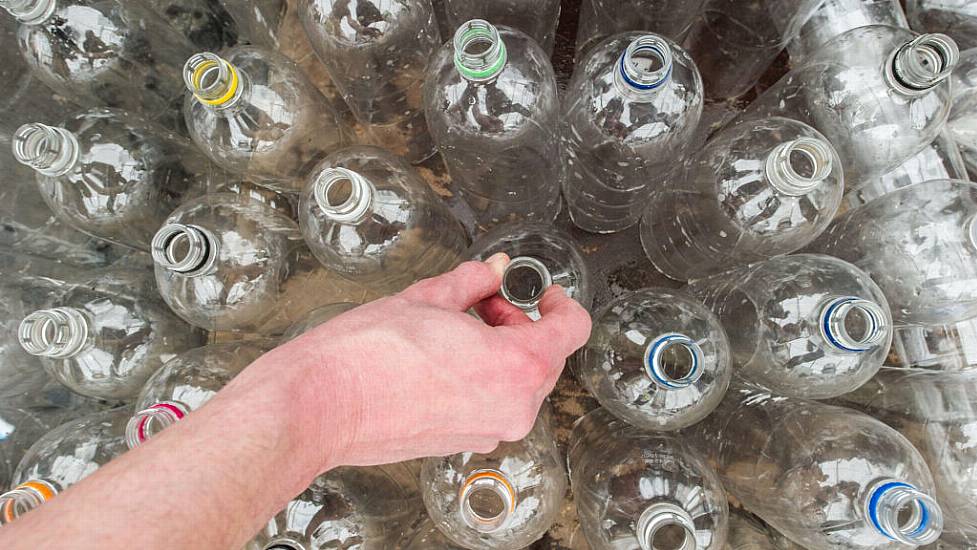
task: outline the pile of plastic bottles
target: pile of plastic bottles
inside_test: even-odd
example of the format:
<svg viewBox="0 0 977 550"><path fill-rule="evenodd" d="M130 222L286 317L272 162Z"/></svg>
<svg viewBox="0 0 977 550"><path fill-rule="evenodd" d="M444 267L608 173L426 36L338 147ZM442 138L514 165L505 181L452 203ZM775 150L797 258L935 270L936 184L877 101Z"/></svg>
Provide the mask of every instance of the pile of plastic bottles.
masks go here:
<svg viewBox="0 0 977 550"><path fill-rule="evenodd" d="M594 331L568 371L601 405L575 422L567 446L558 446L551 413L545 407L528 437L486 454L468 453L372 468L341 468L322 475L254 537L249 550L516 549L531 546L553 528L571 494L579 526L570 545L598 550L977 548L977 184L977 87L977 8L967 0L696 0L383 0L0 0L3 52L0 85L0 486L0 525L12 522L194 411L262 353L362 303L501 250L512 258L499 293L532 316L546 287L556 284L589 309L599 286L578 236L628 231L655 270L679 285L622 292L593 311ZM560 87L550 58L577 30L570 83ZM443 161L457 196L446 202L429 184L430 167ZM296 62L323 67L329 81L312 79Z"/></svg>

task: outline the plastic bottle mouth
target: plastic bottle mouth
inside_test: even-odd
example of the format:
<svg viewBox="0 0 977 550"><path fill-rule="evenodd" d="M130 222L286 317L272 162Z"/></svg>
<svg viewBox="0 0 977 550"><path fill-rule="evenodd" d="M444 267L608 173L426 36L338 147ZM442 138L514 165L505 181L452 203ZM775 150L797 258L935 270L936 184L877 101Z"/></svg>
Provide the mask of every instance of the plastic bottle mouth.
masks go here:
<svg viewBox="0 0 977 550"><path fill-rule="evenodd" d="M54 308L33 312L23 319L18 328L18 340L23 349L31 355L52 358L65 358L73 356L81 350L87 340L89 329L87 320L81 312L73 308Z"/></svg>
<svg viewBox="0 0 977 550"><path fill-rule="evenodd" d="M504 527L514 511L517 500L517 495L513 485L507 476L498 470L490 469L479 469L470 473L465 480L459 493L459 498L461 505L461 516L466 525L475 530L484 533L491 533Z"/></svg>
<svg viewBox="0 0 977 550"><path fill-rule="evenodd" d="M926 92L950 76L959 60L959 48L953 39L943 34L932 33L921 35L893 51L886 65L886 76L889 83L900 92L909 95L918 95Z"/></svg>
<svg viewBox="0 0 977 550"><path fill-rule="evenodd" d="M53 498L59 492L56 486L46 481L38 480L33 480L21 484L0 496L0 525L9 523Z"/></svg>
<svg viewBox="0 0 977 550"><path fill-rule="evenodd" d="M262 550L306 550L305 545L294 539L286 537L277 538L270 541L262 547Z"/></svg>
<svg viewBox="0 0 977 550"><path fill-rule="evenodd" d="M179 224L168 224L161 228L155 235L151 244L151 253L155 263L161 267L178 274L186 276L195 276L207 273L211 270L216 262L219 252L219 247L216 240L210 232L200 226Z"/></svg>
<svg viewBox="0 0 977 550"><path fill-rule="evenodd" d="M54 177L66 174L76 165L80 148L76 137L70 132L64 129L37 123L30 123L20 126L14 133L12 141L12 149L15 160L45 175Z"/></svg>
<svg viewBox="0 0 977 550"><path fill-rule="evenodd" d="M160 431L174 424L185 417L188 413L187 407L179 403L170 401L165 401L153 405L134 414L126 424L125 437L128 447L132 449L145 442Z"/></svg>
<svg viewBox="0 0 977 550"><path fill-rule="evenodd" d="M829 177L833 168L833 150L827 142L817 138L803 137L779 145L773 149L767 158L765 171L770 182L778 191L791 196L801 196L818 187L820 183Z"/></svg>
<svg viewBox="0 0 977 550"><path fill-rule="evenodd" d="M694 523L690 514L681 507L668 503L657 503L647 507L642 513L637 522L635 534L642 550L695 550L697 546Z"/></svg>
<svg viewBox="0 0 977 550"><path fill-rule="evenodd" d="M641 92L646 92L658 88L666 83L670 78L673 67L673 60L669 44L662 38L656 35L649 34L641 36L634 40L622 54L619 60L617 74L624 87Z"/></svg>
<svg viewBox="0 0 977 550"><path fill-rule="evenodd" d="M241 77L238 70L230 63L213 53L205 52L192 55L184 65L183 76L186 87L200 102L213 107L225 107L231 105L239 97L241 89Z"/></svg>
<svg viewBox="0 0 977 550"><path fill-rule="evenodd" d="M668 333L657 337L646 347L645 358L646 372L655 384L666 390L673 390L685 388L695 383L702 376L702 351L698 344L686 335L675 333Z"/></svg>
<svg viewBox="0 0 977 550"><path fill-rule="evenodd" d="M841 297L831 301L822 308L820 325L822 335L826 341L839 350L856 353L872 350L882 342L890 329L886 319L886 315L882 307L874 302L856 297Z"/></svg>
<svg viewBox="0 0 977 550"><path fill-rule="evenodd" d="M546 266L535 258L523 256L511 259L504 272L500 292L504 299L523 310L530 311L536 309L546 291L553 283L551 274Z"/></svg>
<svg viewBox="0 0 977 550"><path fill-rule="evenodd" d="M343 168L338 167L325 169L318 175L314 184L313 192L314 200L325 216L334 221L342 223L350 223L358 221L368 212L371 206L374 193L373 185L359 173Z"/></svg>
<svg viewBox="0 0 977 550"><path fill-rule="evenodd" d="M460 75L467 80L479 82L491 80L503 70L507 61L507 51L496 27L484 20L478 19L473 19L461 25L457 30L453 38L454 56L454 63Z"/></svg>
<svg viewBox="0 0 977 550"><path fill-rule="evenodd" d="M25 24L34 25L42 23L51 16L56 8L57 4L56 0L0 0L0 7L6 10L20 22Z"/></svg>
<svg viewBox="0 0 977 550"><path fill-rule="evenodd" d="M876 484L875 488L869 492L867 502L867 516L875 529L885 537L908 545L921 546L934 542L942 535L943 525L943 515L941 507L933 498L907 483L894 480L885 480Z"/></svg>

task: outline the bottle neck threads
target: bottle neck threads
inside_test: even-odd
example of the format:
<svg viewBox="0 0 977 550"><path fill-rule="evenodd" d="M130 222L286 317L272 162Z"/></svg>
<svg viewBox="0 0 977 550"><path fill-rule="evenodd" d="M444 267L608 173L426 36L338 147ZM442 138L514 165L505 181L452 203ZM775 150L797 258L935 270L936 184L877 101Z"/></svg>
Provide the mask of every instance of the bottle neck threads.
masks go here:
<svg viewBox="0 0 977 550"><path fill-rule="evenodd" d="M771 185L781 193L791 196L801 196L817 188L819 184L829 177L833 168L833 151L829 143L817 138L804 137L778 145L767 155L765 173Z"/></svg>
<svg viewBox="0 0 977 550"><path fill-rule="evenodd" d="M649 34L639 37L630 43L619 59L615 75L615 81L620 89L630 93L646 94L651 93L664 85L670 80L673 68L673 60L670 45L661 37Z"/></svg>
<svg viewBox="0 0 977 550"><path fill-rule="evenodd" d="M316 204L326 217L333 221L341 223L357 223L369 212L372 205L375 191L371 182L359 173L343 168L337 167L326 169L319 173L314 184L313 195Z"/></svg>
<svg viewBox="0 0 977 550"><path fill-rule="evenodd" d="M175 273L189 277L203 275L209 273L215 264L219 253L219 245L216 239L210 232L199 226L174 223L166 225L155 234L151 244L151 253L156 265Z"/></svg>
<svg viewBox="0 0 977 550"><path fill-rule="evenodd" d="M674 504L659 502L649 506L642 512L636 524L635 535L642 550L695 550L697 546L693 519L687 511Z"/></svg>
<svg viewBox="0 0 977 550"><path fill-rule="evenodd" d="M59 493L56 486L46 481L38 480L33 480L21 484L9 491L0 495L0 526L9 523L53 498Z"/></svg>
<svg viewBox="0 0 977 550"><path fill-rule="evenodd" d="M48 18L53 13L56 8L56 0L0 0L0 6L22 23L32 25L40 24Z"/></svg>
<svg viewBox="0 0 977 550"><path fill-rule="evenodd" d="M58 176L68 173L77 163L80 149L77 139L72 133L62 128L54 127L38 123L29 123L22 126L16 130L13 136L13 156L20 162L47 176Z"/></svg>
<svg viewBox="0 0 977 550"><path fill-rule="evenodd" d="M668 333L659 336L651 341L645 352L645 362L646 372L655 384L665 390L675 390L685 388L695 383L702 375L703 354L699 345L693 340L685 335L677 333Z"/></svg>
<svg viewBox="0 0 977 550"><path fill-rule="evenodd" d="M132 449L145 442L160 431L174 424L185 417L188 413L187 407L177 402L165 401L153 405L136 413L127 424L125 432L125 437L128 447Z"/></svg>
<svg viewBox="0 0 977 550"><path fill-rule="evenodd" d="M183 76L186 87L198 101L210 107L220 110L229 108L235 105L241 97L244 86L244 76L238 69L222 58L212 53L207 52L196 54L190 57L184 65Z"/></svg>
<svg viewBox="0 0 977 550"><path fill-rule="evenodd" d="M461 512L463 521L471 528L481 533L491 533L504 527L513 513L517 502L517 496L515 487L504 473L493 469L480 469L472 472L467 476L459 492L459 500L461 504Z"/></svg>
<svg viewBox="0 0 977 550"><path fill-rule="evenodd" d="M545 292L553 283L552 275L546 266L540 261L534 258L524 256L511 259L503 274L502 283L499 293L507 301L525 311L531 311L537 308Z"/></svg>
<svg viewBox="0 0 977 550"><path fill-rule="evenodd" d="M950 76L959 59L959 48L951 37L941 34L932 33L921 35L894 50L886 66L886 75L890 85L900 92L909 95L917 95L928 91Z"/></svg>
<svg viewBox="0 0 977 550"><path fill-rule="evenodd" d="M505 67L507 60L507 49L496 27L484 20L475 19L462 24L457 30L453 38L454 56L454 64L460 75L467 80L477 82L487 81L496 77Z"/></svg>
<svg viewBox="0 0 977 550"><path fill-rule="evenodd" d="M907 483L894 480L882 480L867 494L865 515L876 530L887 538L912 546L923 546L934 542L942 535L943 525L943 513L939 505L933 498Z"/></svg>
<svg viewBox="0 0 977 550"><path fill-rule="evenodd" d="M89 333L89 324L84 315L77 309L64 307L35 311L22 320L18 329L18 337L20 345L27 353L37 356L58 359L68 358L78 353L84 346L87 341Z"/></svg>
<svg viewBox="0 0 977 550"><path fill-rule="evenodd" d="M868 351L881 344L890 330L884 310L877 303L856 297L849 296L831 300L821 310L820 325L823 338L832 346L842 351L856 353Z"/></svg>

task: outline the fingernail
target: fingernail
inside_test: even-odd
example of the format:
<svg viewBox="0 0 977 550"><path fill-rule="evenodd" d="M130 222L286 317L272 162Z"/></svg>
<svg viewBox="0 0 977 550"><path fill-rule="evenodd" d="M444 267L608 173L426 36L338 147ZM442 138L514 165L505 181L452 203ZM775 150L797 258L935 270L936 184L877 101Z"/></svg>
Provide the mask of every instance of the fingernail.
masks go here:
<svg viewBox="0 0 977 550"><path fill-rule="evenodd" d="M503 252L498 252L487 259L485 263L490 266L493 271L501 278L505 270L506 265L509 263L509 258L507 254Z"/></svg>

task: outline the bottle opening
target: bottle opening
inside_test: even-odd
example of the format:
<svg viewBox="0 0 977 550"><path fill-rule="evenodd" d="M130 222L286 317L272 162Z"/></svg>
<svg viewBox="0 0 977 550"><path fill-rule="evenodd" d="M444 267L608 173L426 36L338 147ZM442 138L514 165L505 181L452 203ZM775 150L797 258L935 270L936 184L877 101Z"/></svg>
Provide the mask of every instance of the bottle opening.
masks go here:
<svg viewBox="0 0 977 550"><path fill-rule="evenodd" d="M268 542L265 546L262 547L262 550L306 550L305 546L298 541L290 538L279 538Z"/></svg>
<svg viewBox="0 0 977 550"><path fill-rule="evenodd" d="M77 163L79 152L79 147L76 137L67 130L38 123L29 123L18 128L13 135L13 155L19 162L34 169L42 174L50 176L58 176L68 173Z"/></svg>
<svg viewBox="0 0 977 550"><path fill-rule="evenodd" d="M552 277L547 267L537 259L530 257L518 257L511 260L504 271L500 294L509 302L523 310L531 310L537 307L546 291L553 284Z"/></svg>
<svg viewBox="0 0 977 550"><path fill-rule="evenodd" d="M176 402L167 401L155 404L135 414L126 424L125 437L128 447L132 449L145 442L160 431L176 423L188 414L187 408L183 405Z"/></svg>
<svg viewBox="0 0 977 550"><path fill-rule="evenodd" d="M358 173L344 168L329 168L322 171L316 179L313 191L315 202L323 213L330 219L337 222L355 222L360 220L369 210L372 204L374 191L372 185L365 177Z"/></svg>
<svg viewBox="0 0 977 550"><path fill-rule="evenodd" d="M461 510L462 518L466 525L480 532L486 533L495 531L503 527L514 510L516 502L516 493L513 485L505 474L497 470L482 469L473 471L466 479L460 491Z"/></svg>
<svg viewBox="0 0 977 550"><path fill-rule="evenodd" d="M891 85L901 92L910 95L924 93L949 77L959 60L959 48L953 39L946 35L933 33L922 35L896 49L891 56L886 66L886 75Z"/></svg>
<svg viewBox="0 0 977 550"><path fill-rule="evenodd" d="M88 323L83 314L74 308L55 308L36 311L30 314L22 320L18 328L18 340L23 349L31 355L52 358L64 358L72 356L81 350L88 338Z"/></svg>
<svg viewBox="0 0 977 550"><path fill-rule="evenodd" d="M58 494L58 489L51 483L40 480L33 480L24 483L5 493L0 496L0 526L11 522L48 501Z"/></svg>
<svg viewBox="0 0 977 550"><path fill-rule="evenodd" d="M34 25L44 22L53 12L56 8L56 0L0 0L0 7L6 10L21 23Z"/></svg>
<svg viewBox="0 0 977 550"><path fill-rule="evenodd" d="M161 228L154 237L151 244L151 254L156 264L170 271L187 276L201 275L210 271L217 259L219 249L216 239L206 230L198 226L179 224L168 224Z"/></svg>
<svg viewBox="0 0 977 550"><path fill-rule="evenodd" d="M771 184L782 193L792 196L798 196L809 192L830 176L833 166L833 151L830 145L821 139L805 137L778 145L767 157L766 173Z"/></svg>
<svg viewBox="0 0 977 550"><path fill-rule="evenodd" d="M635 533L642 550L693 550L697 547L694 523L690 514L681 507L667 503L656 503L646 508L638 519Z"/></svg>
<svg viewBox="0 0 977 550"><path fill-rule="evenodd" d="M185 62L183 74L185 85L201 103L217 107L230 106L237 98L241 89L239 71L232 65L212 52L196 53Z"/></svg>
<svg viewBox="0 0 977 550"><path fill-rule="evenodd" d="M687 336L676 333L670 333L655 338L648 346L646 350L646 370L651 379L660 387L667 390L680 389L690 386L698 380L702 373L702 351L698 344Z"/></svg>
<svg viewBox="0 0 977 550"><path fill-rule="evenodd" d="M628 47L622 55L619 62L619 75L626 86L635 90L644 91L656 89L668 81L671 75L673 62L669 44L661 37L654 35L644 35L634 40Z"/></svg>
<svg viewBox="0 0 977 550"><path fill-rule="evenodd" d="M822 336L834 347L840 350L850 352L864 352L872 349L882 342L890 329L887 322L884 310L874 302L856 297L843 297L831 301L822 309L821 324Z"/></svg>
<svg viewBox="0 0 977 550"><path fill-rule="evenodd" d="M909 545L920 546L932 543L940 537L943 527L943 511L933 498L907 483L893 480L885 480L875 485L875 489L869 492L867 515L875 528L885 537Z"/></svg>
<svg viewBox="0 0 977 550"><path fill-rule="evenodd" d="M507 61L507 50L496 28L486 20L475 19L462 24L455 33L453 40L455 66L463 78L473 81L484 81L492 79L502 71Z"/></svg>

